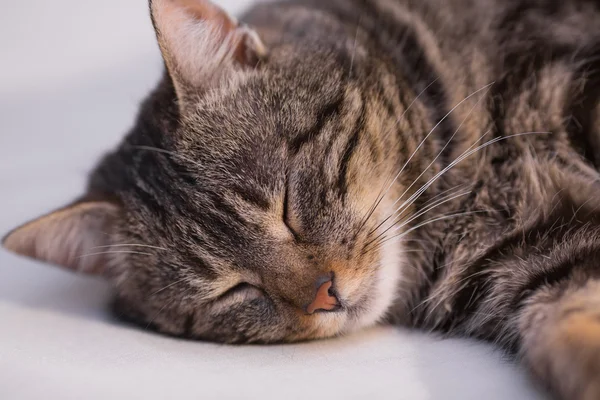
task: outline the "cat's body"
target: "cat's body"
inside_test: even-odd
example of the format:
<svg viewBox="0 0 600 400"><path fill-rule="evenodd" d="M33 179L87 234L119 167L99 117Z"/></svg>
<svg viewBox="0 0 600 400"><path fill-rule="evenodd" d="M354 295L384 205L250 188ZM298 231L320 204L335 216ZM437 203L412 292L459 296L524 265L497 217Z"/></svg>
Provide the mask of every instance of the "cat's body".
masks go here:
<svg viewBox="0 0 600 400"><path fill-rule="evenodd" d="M155 0L150 7L169 73L144 104L136 125L119 149L105 158L92 175L87 195L73 205L13 232L5 243L15 251L76 268L105 272L117 285L119 314L171 334L229 342L266 342L311 339L344 333L383 321L497 342L522 358L534 373L563 398L597 399L600 395L600 175L595 167L600 161L600 5L596 1L386 0L296 0L256 5L244 19L255 31L240 27L206 0Z"/></svg>

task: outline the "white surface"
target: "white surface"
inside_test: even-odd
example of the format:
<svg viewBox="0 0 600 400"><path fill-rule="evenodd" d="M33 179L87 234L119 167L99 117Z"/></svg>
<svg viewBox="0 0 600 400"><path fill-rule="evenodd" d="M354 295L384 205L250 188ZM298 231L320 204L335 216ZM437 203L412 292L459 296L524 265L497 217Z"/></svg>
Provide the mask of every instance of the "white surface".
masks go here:
<svg viewBox="0 0 600 400"><path fill-rule="evenodd" d="M231 398L292 399L500 399L540 399L520 369L502 360L502 356L485 345L469 342L443 341L393 328L382 328L341 339L296 345L261 347L230 347L171 339L114 323L105 307L110 297L106 284L16 257L1 250L0 261L0 399L60 398L65 399L144 398L224 399ZM161 65L147 13L146 0L33 0L1 1L0 29L0 234L18 224L68 201L82 190L86 172L102 152L117 142L132 121L139 100L157 80ZM248 2L230 1L227 5L233 11Z"/></svg>

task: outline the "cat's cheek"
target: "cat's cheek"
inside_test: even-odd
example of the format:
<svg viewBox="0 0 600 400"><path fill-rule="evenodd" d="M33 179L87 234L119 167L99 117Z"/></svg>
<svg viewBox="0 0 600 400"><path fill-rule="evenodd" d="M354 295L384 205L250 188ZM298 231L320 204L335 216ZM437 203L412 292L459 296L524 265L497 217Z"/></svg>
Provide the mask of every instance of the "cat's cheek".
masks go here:
<svg viewBox="0 0 600 400"><path fill-rule="evenodd" d="M379 264L377 268L372 287L373 288L366 298L366 304L363 311L348 329L350 331L354 331L375 325L383 319L396 299L399 284L402 277L402 269L406 262L406 258L403 254L403 244L394 241L390 241L381 248Z"/></svg>

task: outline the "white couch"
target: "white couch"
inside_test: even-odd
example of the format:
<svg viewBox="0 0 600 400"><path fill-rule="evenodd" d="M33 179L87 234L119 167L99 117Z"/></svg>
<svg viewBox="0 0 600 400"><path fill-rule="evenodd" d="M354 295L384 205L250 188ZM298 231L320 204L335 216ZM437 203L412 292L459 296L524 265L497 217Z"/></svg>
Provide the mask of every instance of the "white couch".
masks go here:
<svg viewBox="0 0 600 400"><path fill-rule="evenodd" d="M17 257L0 250L0 399L67 399L158 398L225 399L249 398L272 399L488 399L542 399L522 371L489 346L467 341L443 340L399 329L384 327L341 339L296 345L260 347L233 347L171 339L115 322L106 309L110 291L105 283ZM0 16L0 235L28 219L69 201L82 190L87 172L101 153L115 144L131 124L139 101L158 79L162 66L147 13L147 0L23 0L2 2ZM224 6L235 13L249 1L221 1Z"/></svg>

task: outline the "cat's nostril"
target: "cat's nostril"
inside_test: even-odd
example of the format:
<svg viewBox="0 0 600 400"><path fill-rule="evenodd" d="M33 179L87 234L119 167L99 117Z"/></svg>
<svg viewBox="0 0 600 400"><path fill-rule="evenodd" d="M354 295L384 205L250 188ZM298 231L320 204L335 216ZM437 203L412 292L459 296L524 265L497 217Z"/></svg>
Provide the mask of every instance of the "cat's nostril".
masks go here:
<svg viewBox="0 0 600 400"><path fill-rule="evenodd" d="M337 293L336 295L335 289L333 285L333 284L329 287L328 292L329 296L334 297L338 298L337 297Z"/></svg>
<svg viewBox="0 0 600 400"><path fill-rule="evenodd" d="M333 277L333 273L329 276L324 278L323 277L317 280L317 289L315 297L313 301L305 307L306 313L311 314L315 313L317 311L337 311L341 306L334 286Z"/></svg>

